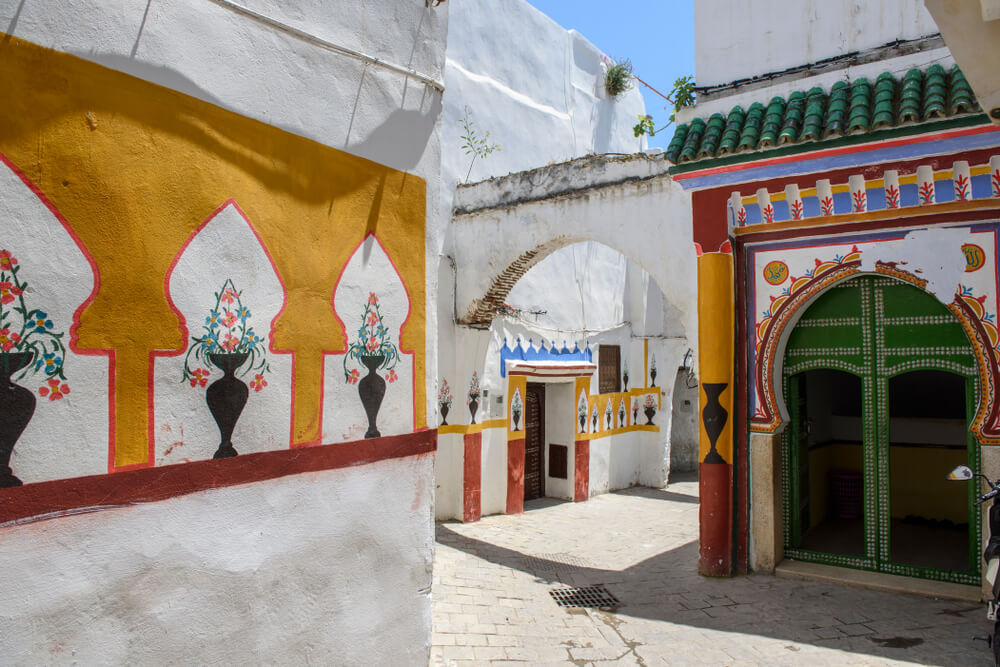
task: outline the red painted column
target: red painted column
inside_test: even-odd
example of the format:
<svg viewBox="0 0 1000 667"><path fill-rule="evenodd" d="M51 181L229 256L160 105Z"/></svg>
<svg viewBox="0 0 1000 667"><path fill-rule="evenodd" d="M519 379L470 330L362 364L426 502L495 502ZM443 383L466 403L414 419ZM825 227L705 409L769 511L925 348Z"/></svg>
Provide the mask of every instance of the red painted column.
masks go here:
<svg viewBox="0 0 1000 667"><path fill-rule="evenodd" d="M574 502L586 501L589 497L589 440L576 440L574 450Z"/></svg>
<svg viewBox="0 0 1000 667"><path fill-rule="evenodd" d="M524 498L525 439L508 440L508 475L506 509L506 514L514 514L523 512Z"/></svg>
<svg viewBox="0 0 1000 667"><path fill-rule="evenodd" d="M482 432L464 434L464 469L463 492L463 522L470 522L478 521L481 517L481 482L482 478L481 461L481 452Z"/></svg>
<svg viewBox="0 0 1000 667"><path fill-rule="evenodd" d="M734 335L733 256L725 243L726 252L702 254L698 259L699 383L699 452L700 540L699 573L712 576L728 576L732 574L732 516L733 450L732 442Z"/></svg>

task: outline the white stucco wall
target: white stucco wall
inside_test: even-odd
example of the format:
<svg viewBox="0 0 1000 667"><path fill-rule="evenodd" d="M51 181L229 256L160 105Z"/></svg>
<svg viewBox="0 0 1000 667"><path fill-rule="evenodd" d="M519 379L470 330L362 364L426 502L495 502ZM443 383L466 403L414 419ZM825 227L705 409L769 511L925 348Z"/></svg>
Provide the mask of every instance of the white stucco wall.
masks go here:
<svg viewBox="0 0 1000 667"><path fill-rule="evenodd" d="M9 594L0 623L0 647L9 662L116 664L317 662L323 664L426 664L430 639L430 571L433 548L433 460L424 456L204 492L143 505L0 529L0 581ZM441 92L423 81L340 54L319 42L332 42L443 80L448 3L432 9L419 2L368 2L338 12L320 0L289 4L271 0L242 0L242 5L308 34L298 36L242 14L221 1L123 2L112 0L49 3L0 0L0 29L19 38L80 57L426 180L426 375L414 382L437 383L437 283L444 222L439 214ZM287 448L288 414L279 428L259 427L263 449ZM395 416L405 432L412 431L412 411ZM436 393L427 391L428 421L434 423ZM86 387L76 384L73 400L86 400ZM281 433L286 440L270 447L270 433ZM331 437L341 435L327 419ZM102 471L76 468L76 475Z"/></svg>
<svg viewBox="0 0 1000 667"><path fill-rule="evenodd" d="M574 425L576 417L574 392L575 384L570 382L545 384L545 449L544 467L542 473L545 477L545 495L549 497L573 500L574 494L574 472L575 432ZM549 476L549 465L552 444L567 446L567 466L565 479Z"/></svg>
<svg viewBox="0 0 1000 667"><path fill-rule="evenodd" d="M365 466L292 476L256 484L205 491L168 500L4 529L0 545L0 584L6 592L0 623L0 642L6 664L270 664L305 663L350 665L427 664L433 531L430 517L432 459L426 455Z"/></svg>
<svg viewBox="0 0 1000 667"><path fill-rule="evenodd" d="M730 0L700 0L694 4L696 80L699 86L712 86L809 63L850 52L878 47L897 39L913 39L938 33L938 28L920 0L885 0L878 2L864 2L860 0L837 0L792 6L779 0L763 0L735 3Z"/></svg>

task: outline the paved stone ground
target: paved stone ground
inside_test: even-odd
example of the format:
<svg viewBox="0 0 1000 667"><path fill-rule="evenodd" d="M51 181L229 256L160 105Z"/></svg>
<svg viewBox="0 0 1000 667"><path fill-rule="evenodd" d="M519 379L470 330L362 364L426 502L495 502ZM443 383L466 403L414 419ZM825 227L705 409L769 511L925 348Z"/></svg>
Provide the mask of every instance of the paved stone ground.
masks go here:
<svg viewBox="0 0 1000 667"><path fill-rule="evenodd" d="M697 575L697 481L688 474L661 490L635 488L575 504L544 500L528 503L524 515L490 516L475 524L438 523L434 568L432 665L519 664L708 665L837 665L905 664L990 665L992 657L985 643L969 639L990 630L982 604L868 590L844 585L759 575L714 580ZM603 584L622 604L614 611L563 609L548 595L551 588Z"/></svg>

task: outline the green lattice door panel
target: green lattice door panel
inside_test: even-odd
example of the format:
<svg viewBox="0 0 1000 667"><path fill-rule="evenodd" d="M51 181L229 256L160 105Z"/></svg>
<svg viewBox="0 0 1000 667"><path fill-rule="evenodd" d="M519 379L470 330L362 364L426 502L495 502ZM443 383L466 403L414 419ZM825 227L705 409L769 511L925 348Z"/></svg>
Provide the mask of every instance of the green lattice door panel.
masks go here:
<svg viewBox="0 0 1000 667"><path fill-rule="evenodd" d="M783 438L783 466L785 549L787 557L892 573L970 583L978 583L978 515L970 507L975 487L944 482L945 474L960 462L978 469L978 447L967 430L976 404L975 367L971 347L956 318L933 296L909 284L879 276L862 276L843 282L824 294L807 309L789 336L783 361L783 389L791 420Z"/></svg>

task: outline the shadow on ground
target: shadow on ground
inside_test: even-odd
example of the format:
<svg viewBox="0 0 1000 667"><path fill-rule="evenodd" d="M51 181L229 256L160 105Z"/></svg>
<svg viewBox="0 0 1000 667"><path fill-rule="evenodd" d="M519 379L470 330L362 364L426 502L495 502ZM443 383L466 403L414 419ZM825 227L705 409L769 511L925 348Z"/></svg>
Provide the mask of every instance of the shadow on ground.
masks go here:
<svg viewBox="0 0 1000 667"><path fill-rule="evenodd" d="M441 522L437 526L437 542L492 563L533 575L537 582L550 587L603 585L622 602L613 613L619 616L778 639L867 655L926 664L968 664L970 656L990 657L985 643L971 641L972 634L985 634L988 629L981 605L964 601L940 600L821 582L802 581L764 575L711 578L697 575L698 541L691 541L618 571L577 565L585 559L551 554L528 554L464 535ZM658 489L634 488L619 493L675 503L698 503L695 496ZM558 504L533 501L536 512ZM796 646L788 645L788 657L793 663Z"/></svg>

